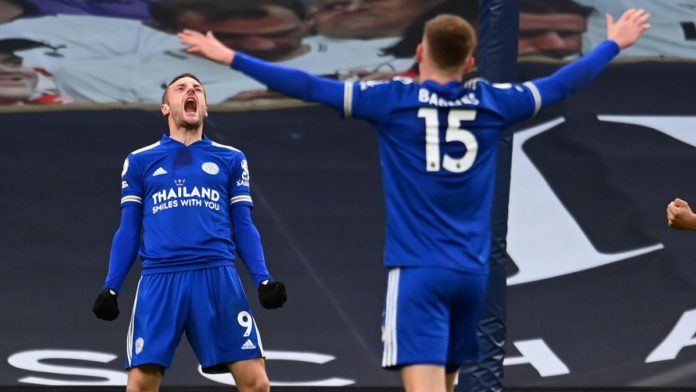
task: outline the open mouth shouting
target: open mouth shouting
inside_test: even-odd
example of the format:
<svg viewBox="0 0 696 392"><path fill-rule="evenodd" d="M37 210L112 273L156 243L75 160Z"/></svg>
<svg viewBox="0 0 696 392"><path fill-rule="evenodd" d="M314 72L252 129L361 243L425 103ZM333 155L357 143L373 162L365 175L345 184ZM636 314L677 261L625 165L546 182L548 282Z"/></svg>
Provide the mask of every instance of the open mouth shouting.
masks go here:
<svg viewBox="0 0 696 392"><path fill-rule="evenodd" d="M187 115L192 115L197 114L198 104L197 100L193 97L188 97L184 102L184 113Z"/></svg>

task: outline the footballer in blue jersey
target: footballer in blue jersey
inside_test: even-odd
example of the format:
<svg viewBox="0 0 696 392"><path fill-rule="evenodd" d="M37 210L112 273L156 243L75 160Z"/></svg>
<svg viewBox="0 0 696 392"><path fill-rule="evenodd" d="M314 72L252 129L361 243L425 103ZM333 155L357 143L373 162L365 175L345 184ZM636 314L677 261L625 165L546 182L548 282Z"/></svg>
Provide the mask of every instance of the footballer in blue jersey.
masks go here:
<svg viewBox="0 0 696 392"><path fill-rule="evenodd" d="M258 287L259 299L264 308L278 308L286 302L285 286L274 280L267 269L258 232L252 221L250 211L253 205L250 190L250 178L247 160L240 150L211 141L203 133L203 123L207 113L204 88L193 74L184 74L175 78L166 89L162 102L162 113L167 119L170 132L159 141L130 153L124 163L122 174L121 222L113 241L107 278L93 308L97 317L111 321L119 315L117 296L138 252L142 260L141 273L128 332L126 364L129 390L157 390L164 370L170 366L178 343L184 331L204 371L212 373L231 372L240 390L266 391L270 388L264 365L262 342L235 265L235 253L239 254Z"/></svg>
<svg viewBox="0 0 696 392"><path fill-rule="evenodd" d="M557 102L593 80L622 49L633 44L649 26L646 22L650 15L643 10L630 9L616 21L607 15L608 39L585 57L562 68L551 76L520 84L492 84L478 78L462 84L463 77L474 65L475 32L469 23L456 15L440 15L426 23L423 39L417 50L421 82L400 78L382 82L338 82L264 62L226 48L213 35L186 30L179 33L179 38L192 52L232 67L264 83L271 89L296 98L325 103L338 110L346 117L358 117L373 123L378 131L387 214L386 225L385 264L389 269L383 329L383 368L400 369L406 391L452 391L459 369L465 360L478 359L477 328L486 294L490 241L490 226L497 142L505 128L516 122L533 116L544 106Z"/></svg>
<svg viewBox="0 0 696 392"><path fill-rule="evenodd" d="M475 274L486 274L490 239L490 213L493 190L497 141L507 124L533 116L540 106L538 91L533 83L522 85L492 85L484 80L474 79L465 84L453 81L443 85L429 79L419 84L410 79L397 78L391 81L346 83L346 97L343 110L346 117L353 116L369 120L377 126L387 209L385 263L387 267L440 267Z"/></svg>

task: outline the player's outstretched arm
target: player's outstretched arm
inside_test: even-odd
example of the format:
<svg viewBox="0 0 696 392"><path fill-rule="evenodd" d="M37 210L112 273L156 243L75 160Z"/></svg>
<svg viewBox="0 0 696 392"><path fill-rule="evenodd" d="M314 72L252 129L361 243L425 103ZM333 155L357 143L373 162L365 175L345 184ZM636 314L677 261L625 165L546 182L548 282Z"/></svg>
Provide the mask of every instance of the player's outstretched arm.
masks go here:
<svg viewBox="0 0 696 392"><path fill-rule="evenodd" d="M235 51L223 44L215 38L212 32L208 31L205 35L195 30L185 29L177 34L181 42L188 46L187 52L192 53L224 65L229 65L233 62L235 55Z"/></svg>
<svg viewBox="0 0 696 392"><path fill-rule="evenodd" d="M611 16L607 14L607 40L599 45L585 56L563 67L550 76L532 81L539 91L541 98L541 104L545 106L566 98L587 85L598 76L621 50L635 43L650 26L647 21L651 16L643 10L629 9L615 22Z"/></svg>
<svg viewBox="0 0 696 392"><path fill-rule="evenodd" d="M102 290L98 295L93 306L93 311L98 318L110 321L116 319L119 314L117 299L124 281L137 256L138 249L140 242L140 236L142 221L142 205L136 204L130 204L122 207L121 212L121 222L113 238L109 264L109 271Z"/></svg>
<svg viewBox="0 0 696 392"><path fill-rule="evenodd" d="M629 9L615 22L613 17L609 14L606 15L607 35L607 39L611 40L617 43L622 50L634 44L642 35L646 31L652 27L647 22L651 15L643 9Z"/></svg>
<svg viewBox="0 0 696 392"><path fill-rule="evenodd" d="M675 198L675 200L669 203L666 210L668 223L669 227L680 230L696 230L696 214L694 214L687 202L679 198Z"/></svg>
<svg viewBox="0 0 696 392"><path fill-rule="evenodd" d="M232 210L233 238L235 244L243 262L252 276L258 289L258 293L259 301L264 308L271 309L282 307L287 300L286 289L282 282L274 281L269 273L266 265L259 233L253 222L251 215L251 208L247 205L233 205Z"/></svg>
<svg viewBox="0 0 696 392"><path fill-rule="evenodd" d="M303 100L324 103L339 110L343 109L344 89L344 84L335 80L318 77L302 71L269 63L230 49L223 44L210 32L204 34L191 30L184 30L177 34L181 42L187 46L187 52L195 54L216 62L227 65L257 80L270 88L287 96Z"/></svg>

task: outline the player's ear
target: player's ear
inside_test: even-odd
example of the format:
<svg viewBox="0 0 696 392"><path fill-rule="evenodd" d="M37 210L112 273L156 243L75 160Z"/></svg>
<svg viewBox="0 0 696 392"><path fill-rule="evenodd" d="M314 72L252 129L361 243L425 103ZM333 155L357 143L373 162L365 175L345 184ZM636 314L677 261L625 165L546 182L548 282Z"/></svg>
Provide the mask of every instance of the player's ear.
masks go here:
<svg viewBox="0 0 696 392"><path fill-rule="evenodd" d="M416 49L416 59L418 63L421 63L423 59L423 44L421 43L419 43Z"/></svg>
<svg viewBox="0 0 696 392"><path fill-rule="evenodd" d="M161 112L165 117L169 115L170 113L170 108L168 104L162 104L161 107Z"/></svg>
<svg viewBox="0 0 696 392"><path fill-rule="evenodd" d="M464 69L464 73L466 73L470 72L474 69L476 62L475 63L475 59L473 56L466 58Z"/></svg>

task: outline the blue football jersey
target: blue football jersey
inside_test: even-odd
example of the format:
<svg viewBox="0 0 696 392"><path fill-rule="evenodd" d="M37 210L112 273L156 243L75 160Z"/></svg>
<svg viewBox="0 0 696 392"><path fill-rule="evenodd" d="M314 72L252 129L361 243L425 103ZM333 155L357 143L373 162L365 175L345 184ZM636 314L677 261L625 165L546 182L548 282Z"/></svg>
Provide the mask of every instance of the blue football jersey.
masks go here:
<svg viewBox="0 0 696 392"><path fill-rule="evenodd" d="M231 205L238 203L252 205L249 170L244 154L235 148L215 143L206 137L188 146L165 135L160 141L130 153L125 161L122 176L122 206L132 203L143 204L143 238L139 253L142 259L143 273L182 270L227 264L235 259L235 248L231 234Z"/></svg>
<svg viewBox="0 0 696 392"><path fill-rule="evenodd" d="M491 239L490 225L498 139L508 125L536 114L541 104L539 92L533 83L496 85L477 78L464 84L452 82L444 86L429 80L419 84L404 78L398 78L390 81L345 83L343 115L366 119L377 126L386 203L386 229L385 266L436 266L474 273L487 273Z"/></svg>

